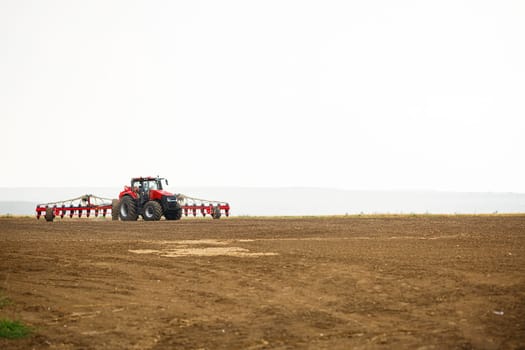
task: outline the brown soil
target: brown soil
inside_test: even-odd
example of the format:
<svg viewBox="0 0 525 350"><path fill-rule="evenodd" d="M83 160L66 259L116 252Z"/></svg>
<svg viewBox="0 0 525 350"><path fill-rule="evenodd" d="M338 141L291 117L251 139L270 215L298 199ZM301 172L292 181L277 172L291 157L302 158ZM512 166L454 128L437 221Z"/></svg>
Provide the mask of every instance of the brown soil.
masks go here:
<svg viewBox="0 0 525 350"><path fill-rule="evenodd" d="M60 219L52 223L29 218L0 218L0 296L9 298L11 303L0 308L0 318L19 319L34 328L33 335L25 339L14 340L0 339L0 349L399 349L445 349L525 349L525 216L490 216L429 216L255 219L251 218L203 219L151 222L116 222L98 219Z"/></svg>

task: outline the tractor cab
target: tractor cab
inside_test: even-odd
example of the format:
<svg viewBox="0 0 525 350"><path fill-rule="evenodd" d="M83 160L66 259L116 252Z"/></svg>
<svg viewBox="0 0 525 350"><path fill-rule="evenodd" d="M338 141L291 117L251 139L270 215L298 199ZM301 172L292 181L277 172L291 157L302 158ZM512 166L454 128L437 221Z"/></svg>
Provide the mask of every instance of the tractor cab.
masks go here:
<svg viewBox="0 0 525 350"><path fill-rule="evenodd" d="M152 195L151 191L163 191L163 187L162 182L164 181L167 186L168 182L166 179L157 177L156 178L152 177L147 177L145 178L141 177L139 178L133 178L131 181L131 188L134 193L140 198L141 202L145 202L151 199ZM156 195L152 197L157 197Z"/></svg>

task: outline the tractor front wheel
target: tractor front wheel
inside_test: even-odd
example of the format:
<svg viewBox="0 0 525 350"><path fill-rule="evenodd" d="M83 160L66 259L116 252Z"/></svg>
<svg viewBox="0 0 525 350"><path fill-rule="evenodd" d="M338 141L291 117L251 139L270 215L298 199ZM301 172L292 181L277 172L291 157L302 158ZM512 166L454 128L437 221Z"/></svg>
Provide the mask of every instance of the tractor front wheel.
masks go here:
<svg viewBox="0 0 525 350"><path fill-rule="evenodd" d="M154 201L148 201L144 206L143 213L143 217L145 221L159 221L162 215L162 208L160 204L158 202Z"/></svg>
<svg viewBox="0 0 525 350"><path fill-rule="evenodd" d="M182 209L180 206L176 206L178 207L174 210L166 211L164 214L166 220L180 220L182 216Z"/></svg>
<svg viewBox="0 0 525 350"><path fill-rule="evenodd" d="M137 208L135 201L130 197L126 196L121 199L119 207L119 215L121 220L124 221L136 221L138 217Z"/></svg>

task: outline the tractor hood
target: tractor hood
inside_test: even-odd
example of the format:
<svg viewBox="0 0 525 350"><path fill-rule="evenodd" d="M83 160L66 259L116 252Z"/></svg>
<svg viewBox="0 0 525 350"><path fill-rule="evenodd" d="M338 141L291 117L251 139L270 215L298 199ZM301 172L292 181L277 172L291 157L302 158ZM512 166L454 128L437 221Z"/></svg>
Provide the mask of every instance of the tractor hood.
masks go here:
<svg viewBox="0 0 525 350"><path fill-rule="evenodd" d="M159 200L163 197L165 196L170 197L175 195L165 190L150 190L150 199L155 200Z"/></svg>

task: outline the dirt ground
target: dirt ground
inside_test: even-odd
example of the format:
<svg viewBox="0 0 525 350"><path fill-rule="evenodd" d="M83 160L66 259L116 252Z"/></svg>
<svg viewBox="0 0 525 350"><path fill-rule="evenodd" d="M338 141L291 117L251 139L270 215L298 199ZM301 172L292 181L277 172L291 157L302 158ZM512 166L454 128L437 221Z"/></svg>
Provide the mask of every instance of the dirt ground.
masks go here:
<svg viewBox="0 0 525 350"><path fill-rule="evenodd" d="M495 216L421 216L309 218L224 218L220 220L184 218L180 221L139 222L116 222L98 219L59 219L52 223L32 218L0 218L0 295L9 298L10 304L0 308L0 318L20 319L34 329L32 337L16 340L0 339L0 349L407 349L525 349L525 215Z"/></svg>

